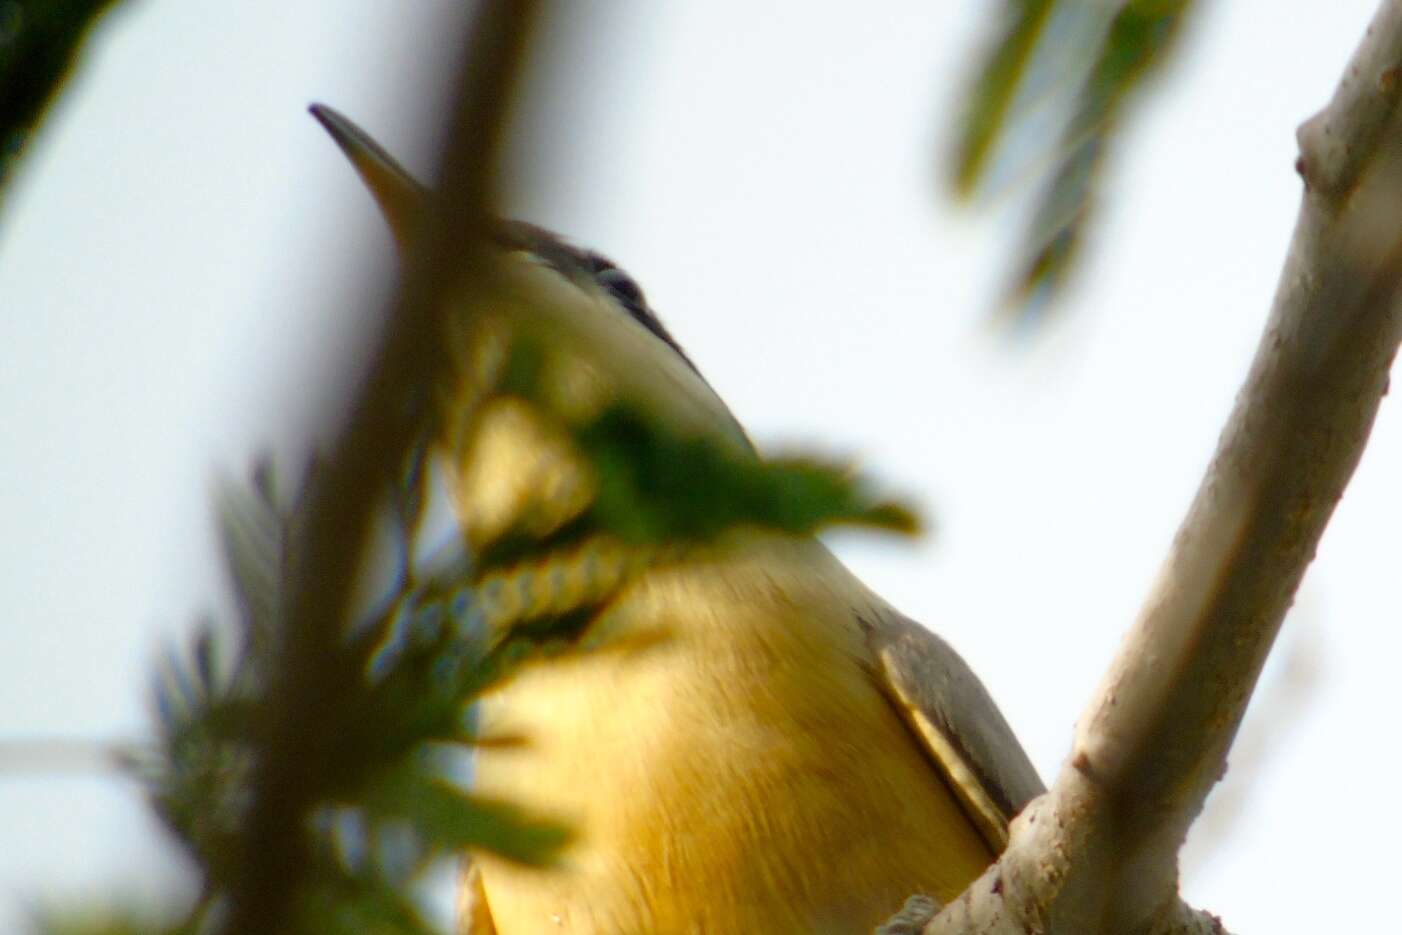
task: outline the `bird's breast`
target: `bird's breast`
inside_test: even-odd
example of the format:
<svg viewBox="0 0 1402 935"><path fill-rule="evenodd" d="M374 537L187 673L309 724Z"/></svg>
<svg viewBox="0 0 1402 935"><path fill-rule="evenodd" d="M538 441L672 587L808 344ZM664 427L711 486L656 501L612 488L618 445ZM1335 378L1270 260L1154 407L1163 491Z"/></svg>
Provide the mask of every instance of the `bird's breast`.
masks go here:
<svg viewBox="0 0 1402 935"><path fill-rule="evenodd" d="M716 556L649 572L633 583L593 626L581 650L532 662L484 702L484 736L510 740L479 752L478 789L568 825L575 839L552 868L523 868L485 855L481 861L486 900L501 935L550 931L626 933L868 931L915 891L950 898L982 870L991 857L942 781L876 686L856 617L873 597L816 543L751 538Z"/></svg>

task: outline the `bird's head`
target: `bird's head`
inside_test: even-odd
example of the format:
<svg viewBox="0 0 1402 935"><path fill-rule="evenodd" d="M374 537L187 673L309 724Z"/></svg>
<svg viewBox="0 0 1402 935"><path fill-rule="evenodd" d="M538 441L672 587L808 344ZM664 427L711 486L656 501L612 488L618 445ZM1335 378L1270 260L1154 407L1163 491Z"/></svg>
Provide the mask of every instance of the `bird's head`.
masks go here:
<svg viewBox="0 0 1402 935"><path fill-rule="evenodd" d="M576 247L547 230L528 223L505 220L494 224L488 245L495 262L489 296L469 313L466 329L445 337L466 365L450 400L444 440L457 476L453 486L459 512L476 546L524 523L546 529L561 523L587 496L586 483L557 420L578 422L616 401L640 408L679 432L699 436L739 453L753 451L740 425L655 314L637 281L601 253ZM328 106L315 105L310 109L350 160L384 214L402 254L410 249L431 195L364 131ZM529 405L518 399L483 400L483 384L493 382L510 345L524 339L541 352L541 398Z"/></svg>

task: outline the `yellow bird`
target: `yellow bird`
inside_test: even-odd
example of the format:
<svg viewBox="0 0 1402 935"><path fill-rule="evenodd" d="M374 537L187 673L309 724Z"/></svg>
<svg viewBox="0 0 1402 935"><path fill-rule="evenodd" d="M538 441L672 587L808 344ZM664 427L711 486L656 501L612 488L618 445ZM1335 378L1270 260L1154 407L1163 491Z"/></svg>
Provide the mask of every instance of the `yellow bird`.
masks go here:
<svg viewBox="0 0 1402 935"><path fill-rule="evenodd" d="M482 733L520 740L479 751L475 788L566 824L575 834L558 859L545 867L522 866L489 854L476 855L462 883L463 930L478 933L867 933L918 892L946 901L960 893L1002 851L1010 820L1044 785L978 677L942 639L905 617L864 586L816 540L736 530L721 545L673 562L645 563L614 581L617 591L588 627L579 648L530 662L482 702ZM533 334L548 351L550 379L560 411L597 409L603 399L627 398L673 426L750 458L753 450L737 422L658 320L636 283L611 262L526 224L502 223L500 281L475 336L460 338L479 371L502 356L492 337L505 328ZM471 543L479 545L515 523L555 529L588 501L589 490L558 431L518 401L503 400L447 433L456 507ZM424 192L377 144L336 112L318 105L313 112L351 159L403 242ZM481 387L458 390L464 407Z"/></svg>

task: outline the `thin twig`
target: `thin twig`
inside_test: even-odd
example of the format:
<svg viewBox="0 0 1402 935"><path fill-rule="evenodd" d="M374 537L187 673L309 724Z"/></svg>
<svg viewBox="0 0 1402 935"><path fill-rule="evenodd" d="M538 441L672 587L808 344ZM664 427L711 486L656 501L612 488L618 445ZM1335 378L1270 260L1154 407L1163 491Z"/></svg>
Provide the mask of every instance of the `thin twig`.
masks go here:
<svg viewBox="0 0 1402 935"><path fill-rule="evenodd" d="M29 774L82 773L129 775L129 765L140 758L141 746L133 742L124 743L61 737L30 737L32 738L0 740L0 776L12 776Z"/></svg>
<svg viewBox="0 0 1402 935"><path fill-rule="evenodd" d="M385 319L378 349L346 424L316 472L292 553L297 562L286 570L288 602L279 668L271 674L250 808L243 834L240 871L229 887L227 932L276 933L288 929L295 886L306 860L306 817L317 796L325 751L333 744L348 684L362 675L352 655L343 651L354 581L372 517L392 474L423 429L425 391L451 366L444 340L446 315L463 307L462 294L480 266L473 253L491 208L501 139L535 19L536 4L519 0L482 2L464 45L465 60L457 82L440 187L418 250L409 255L397 302Z"/></svg>

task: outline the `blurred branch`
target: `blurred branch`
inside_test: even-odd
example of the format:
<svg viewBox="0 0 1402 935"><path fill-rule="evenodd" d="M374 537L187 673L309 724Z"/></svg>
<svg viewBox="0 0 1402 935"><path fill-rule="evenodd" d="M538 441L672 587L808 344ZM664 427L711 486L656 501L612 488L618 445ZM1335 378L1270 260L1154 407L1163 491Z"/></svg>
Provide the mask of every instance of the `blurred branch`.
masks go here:
<svg viewBox="0 0 1402 935"><path fill-rule="evenodd" d="M38 737L26 739L0 739L0 774L71 772L119 772L125 769L138 754L139 746L135 744L53 737Z"/></svg>
<svg viewBox="0 0 1402 935"><path fill-rule="evenodd" d="M523 67L537 5L523 0L490 0L481 4L464 45L465 63L457 81L439 192L419 251L410 252L398 300L385 322L378 352L345 426L315 476L286 576L287 626L278 670L270 673L269 696L260 725L257 764L238 874L229 887L227 932L274 933L287 930L296 881L308 861L304 829L344 708L342 703L361 674L357 658L340 651L347 637L349 608L372 517L385 486L427 426L431 389L452 364L443 337L448 310L470 305L462 297L482 263L473 255L490 214L499 146Z"/></svg>
<svg viewBox="0 0 1402 935"><path fill-rule="evenodd" d="M1050 792L1031 803L1014 824L1009 847L998 863L925 929L929 933L1116 933L1221 932L1220 921L1188 909L1177 898L1177 853L1209 790L1225 772L1226 756L1268 652L1331 515L1364 450L1402 334L1402 81L1402 0L1383 2L1329 106L1299 130L1304 196L1295 234L1257 355L1194 503L1178 532L1156 587L1078 726L1072 753Z"/></svg>
<svg viewBox="0 0 1402 935"><path fill-rule="evenodd" d="M0 194L9 180L12 172L29 139L72 71L80 48L100 16L115 4L115 0L0 0Z"/></svg>

